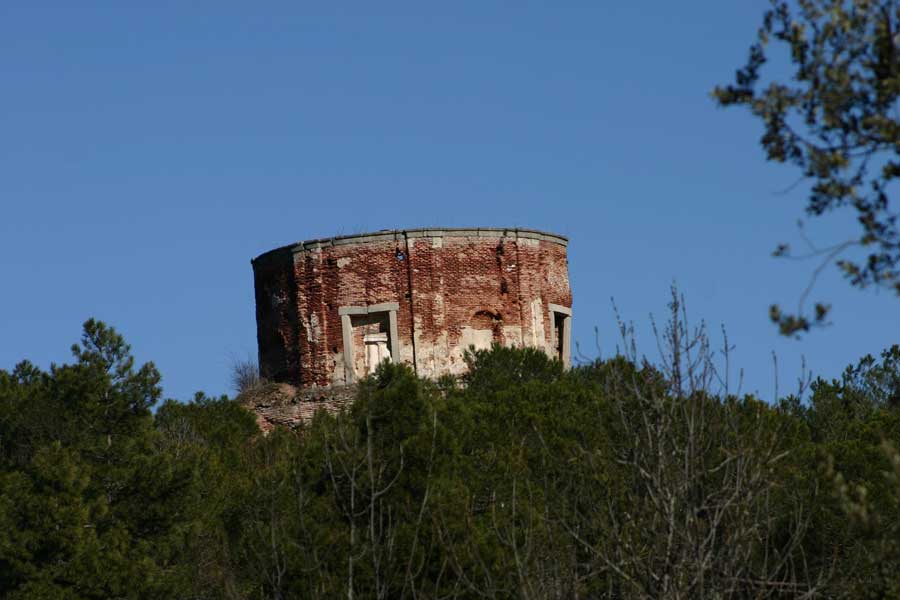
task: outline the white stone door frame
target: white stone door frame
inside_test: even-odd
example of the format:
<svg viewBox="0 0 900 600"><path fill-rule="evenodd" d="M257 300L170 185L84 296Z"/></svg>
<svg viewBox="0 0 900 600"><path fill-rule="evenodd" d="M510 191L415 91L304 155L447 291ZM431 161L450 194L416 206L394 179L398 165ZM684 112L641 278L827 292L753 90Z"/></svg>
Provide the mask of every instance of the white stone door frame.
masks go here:
<svg viewBox="0 0 900 600"><path fill-rule="evenodd" d="M358 315L365 315L377 313L387 313L389 322L389 334L391 362L399 362L399 345L397 319L397 312L400 305L396 302L389 302L366 306L341 306L338 311L341 318L344 363L345 367L345 383L352 383L355 379L354 355L351 316Z"/></svg>

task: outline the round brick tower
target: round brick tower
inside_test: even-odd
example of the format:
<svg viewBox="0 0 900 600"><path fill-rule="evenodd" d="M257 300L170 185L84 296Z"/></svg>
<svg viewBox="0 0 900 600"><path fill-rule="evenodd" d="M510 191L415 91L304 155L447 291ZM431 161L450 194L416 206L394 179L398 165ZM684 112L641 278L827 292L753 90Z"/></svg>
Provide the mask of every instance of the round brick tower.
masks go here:
<svg viewBox="0 0 900 600"><path fill-rule="evenodd" d="M395 230L306 241L269 251L253 260L260 371L264 378L305 388L319 388L350 384L371 372L382 359L409 363L420 376L433 378L465 371L464 352L467 347L488 348L494 341L503 345L537 347L569 365L572 297L569 285L565 237L528 229L473 228Z"/></svg>

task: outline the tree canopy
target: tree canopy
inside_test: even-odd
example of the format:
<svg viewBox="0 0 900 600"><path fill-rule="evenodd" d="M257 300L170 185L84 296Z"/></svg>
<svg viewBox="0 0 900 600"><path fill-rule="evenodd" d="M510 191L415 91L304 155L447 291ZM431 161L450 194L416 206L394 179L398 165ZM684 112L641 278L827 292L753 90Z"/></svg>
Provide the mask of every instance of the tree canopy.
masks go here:
<svg viewBox="0 0 900 600"><path fill-rule="evenodd" d="M689 334L676 305L661 343L668 357L657 366L627 355L566 370L537 350L500 348L470 353L467 376L437 383L417 378L408 367L386 363L358 386L356 401L335 415L323 411L297 429L260 433L253 416L234 400L197 394L190 403L160 402L159 374L151 363L137 367L124 340L109 326L89 320L71 362L42 371L26 361L0 374L0 589L4 598L72 599L109 598L629 598L900 597L900 453L900 350L896 346L849 367L840 379L814 381L809 399L736 397L721 385L705 333Z"/></svg>
<svg viewBox="0 0 900 600"><path fill-rule="evenodd" d="M745 65L737 71L732 84L716 87L713 93L720 106L744 106L765 125L760 142L768 160L795 165L800 176L812 182L805 212L813 218L837 210L847 210L858 225L858 234L825 247L812 244L799 254L783 243L775 251L776 256L805 256L817 258L823 266L834 260L852 286L885 286L900 295L900 243L896 207L891 204L892 185L900 175L900 2L893 0L771 0L771 8L766 11ZM803 306L810 289L802 294L798 313L787 313L774 304L769 314L784 335L794 334L826 321L830 305L817 302L811 315ZM774 60L785 59L790 66L785 74L776 66L765 66ZM813 271L813 281L822 268Z"/></svg>

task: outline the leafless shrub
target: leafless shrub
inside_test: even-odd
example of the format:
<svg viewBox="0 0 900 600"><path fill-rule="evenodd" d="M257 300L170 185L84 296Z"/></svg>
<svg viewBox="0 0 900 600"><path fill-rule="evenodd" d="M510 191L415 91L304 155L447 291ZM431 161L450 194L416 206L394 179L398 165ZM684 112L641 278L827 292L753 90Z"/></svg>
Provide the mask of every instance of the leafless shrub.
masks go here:
<svg viewBox="0 0 900 600"><path fill-rule="evenodd" d="M233 358L231 365L231 383L233 391L238 395L247 391L255 389L266 383L260 376L259 369L256 361L249 356L245 358Z"/></svg>
<svg viewBox="0 0 900 600"><path fill-rule="evenodd" d="M623 485L616 490L588 489L593 508L565 516L561 523L590 558L590 574L609 582L609 595L625 598L714 598L820 597L829 569L808 564L801 543L809 527L811 499L785 488L774 475L790 452L776 414L755 397L738 397L729 391L727 337L720 353L713 349L704 323L691 329L682 298L673 286L668 322L662 330L654 326L661 359L654 365L638 353L631 325L619 324L627 362L639 368L614 371L604 391L614 404L621 438L611 457L600 457L595 448L583 447L583 455L589 466L595 461L598 481L611 461L624 471Z"/></svg>

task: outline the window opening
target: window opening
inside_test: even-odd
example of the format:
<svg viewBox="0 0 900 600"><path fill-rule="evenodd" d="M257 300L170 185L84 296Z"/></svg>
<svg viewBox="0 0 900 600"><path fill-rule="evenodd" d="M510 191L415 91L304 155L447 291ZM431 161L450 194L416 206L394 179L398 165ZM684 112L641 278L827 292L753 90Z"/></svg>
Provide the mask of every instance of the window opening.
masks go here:
<svg viewBox="0 0 900 600"><path fill-rule="evenodd" d="M561 313L555 312L553 313L554 321L554 325L553 329L554 333L554 338L553 342L555 354L555 358L561 361L563 360L564 350L564 337L563 333L565 328L565 322L568 317Z"/></svg>
<svg viewBox="0 0 900 600"><path fill-rule="evenodd" d="M551 329L551 333L550 340L551 346L548 350L553 356L562 362L564 367L568 369L571 365L571 319L572 312L570 308L554 304L549 304L549 313Z"/></svg>
<svg viewBox="0 0 900 600"><path fill-rule="evenodd" d="M379 364L385 360L395 361L399 360L399 347L397 333L397 316L398 304L393 302L367 306L348 306L340 307L343 346L345 382L351 383L375 372Z"/></svg>

